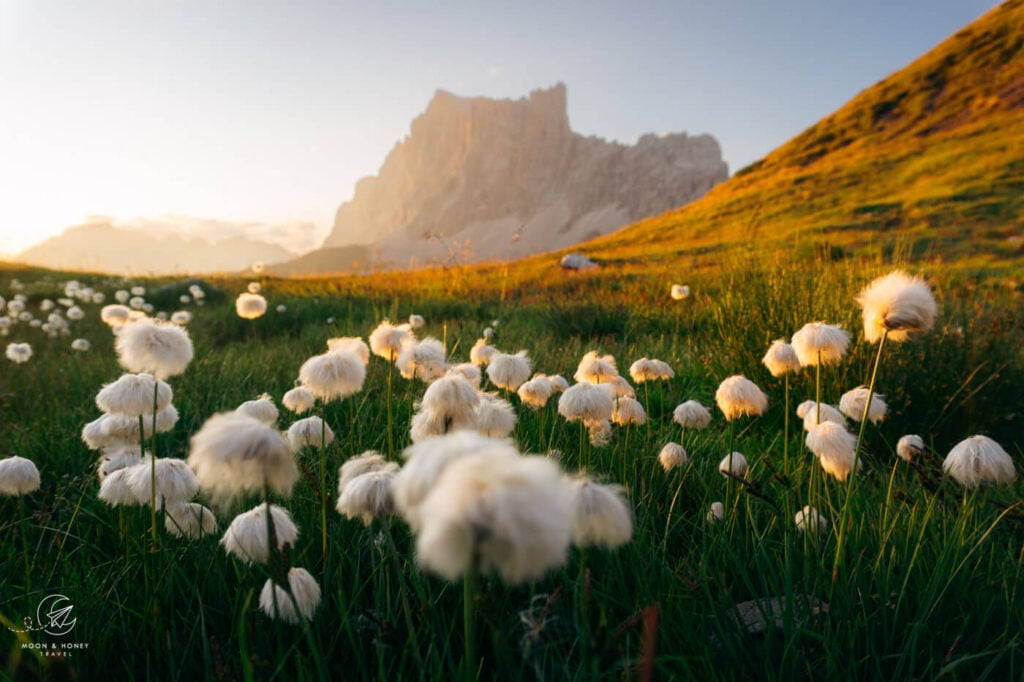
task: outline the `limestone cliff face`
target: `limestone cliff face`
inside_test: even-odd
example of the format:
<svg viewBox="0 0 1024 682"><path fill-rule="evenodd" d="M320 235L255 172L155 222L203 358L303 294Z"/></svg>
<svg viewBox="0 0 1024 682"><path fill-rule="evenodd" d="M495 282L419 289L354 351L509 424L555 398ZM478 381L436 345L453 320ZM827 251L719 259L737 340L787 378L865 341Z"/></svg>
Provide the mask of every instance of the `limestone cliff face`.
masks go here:
<svg viewBox="0 0 1024 682"><path fill-rule="evenodd" d="M628 223L690 202L729 176L717 142L711 136L645 135L632 147L576 134L570 129L566 111L566 87L560 83L551 89L535 91L517 101L461 97L439 90L424 112L412 122L410 134L389 153L377 176L362 179L356 186L353 199L340 207L325 248L357 244L370 245L376 265L420 265L457 257L461 262L495 258L509 258L564 247L614 230Z"/></svg>

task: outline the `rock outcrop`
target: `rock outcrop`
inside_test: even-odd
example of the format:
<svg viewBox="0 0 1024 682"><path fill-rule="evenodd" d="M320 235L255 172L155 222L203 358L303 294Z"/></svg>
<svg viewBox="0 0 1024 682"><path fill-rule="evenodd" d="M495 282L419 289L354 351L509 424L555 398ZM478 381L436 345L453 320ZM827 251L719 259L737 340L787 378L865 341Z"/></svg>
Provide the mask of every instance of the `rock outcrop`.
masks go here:
<svg viewBox="0 0 1024 682"><path fill-rule="evenodd" d="M398 267L512 258L565 247L612 231L628 223L687 204L729 176L718 143L710 135L646 135L630 146L573 133L568 123L565 85L559 84L550 89L531 92L528 98L513 101L461 97L439 90L423 113L413 121L409 135L391 150L377 175L358 181L352 200L341 205L324 249L358 245L368 246L371 262L357 263L363 267ZM336 262L334 270L350 265Z"/></svg>

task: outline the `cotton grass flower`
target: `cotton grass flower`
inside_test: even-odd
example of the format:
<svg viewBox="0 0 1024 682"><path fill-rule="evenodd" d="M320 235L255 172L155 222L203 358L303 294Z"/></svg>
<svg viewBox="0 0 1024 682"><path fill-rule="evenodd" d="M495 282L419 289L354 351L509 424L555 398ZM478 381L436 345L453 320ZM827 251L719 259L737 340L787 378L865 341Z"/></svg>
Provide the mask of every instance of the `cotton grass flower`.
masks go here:
<svg viewBox="0 0 1024 682"><path fill-rule="evenodd" d="M16 364L21 364L29 360L32 355L32 349L30 344L26 343L9 343L6 348L5 355L8 359Z"/></svg>
<svg viewBox="0 0 1024 682"><path fill-rule="evenodd" d="M612 377L608 381L598 384L604 389L615 399L628 398L635 398L636 396L634 389L623 377L617 375Z"/></svg>
<svg viewBox="0 0 1024 682"><path fill-rule="evenodd" d="M384 321L373 330L369 337L369 345L373 354L390 362L395 361L406 343L412 339L411 334Z"/></svg>
<svg viewBox="0 0 1024 682"><path fill-rule="evenodd" d="M282 398L282 404L289 410L297 414L305 412L313 408L315 404L316 397L312 390L305 386L298 386L286 392Z"/></svg>
<svg viewBox="0 0 1024 682"><path fill-rule="evenodd" d="M77 306L72 306L67 310L66 315L69 320L77 321L82 319L86 316L83 310Z"/></svg>
<svg viewBox="0 0 1024 682"><path fill-rule="evenodd" d="M480 389L482 374L479 368L475 365L471 363L460 363L449 367L445 376L460 376L476 389Z"/></svg>
<svg viewBox="0 0 1024 682"><path fill-rule="evenodd" d="M777 339L772 343L762 361L773 377L779 378L789 373L794 373L799 372L801 365L800 361L793 347L783 339Z"/></svg>
<svg viewBox="0 0 1024 682"><path fill-rule="evenodd" d="M154 503L157 510L165 504L177 504L185 502L195 496L198 490L198 482L195 475L184 460L169 458L158 458L151 464L148 456L137 465L127 469L126 484L131 492L141 504ZM152 498L151 486L155 472L156 498Z"/></svg>
<svg viewBox="0 0 1024 682"><path fill-rule="evenodd" d="M820 364L825 365L838 363L846 352L850 341L849 333L840 327L822 322L813 322L807 324L792 336L792 346L802 367L816 367Z"/></svg>
<svg viewBox="0 0 1024 682"><path fill-rule="evenodd" d="M229 501L245 494L259 494L268 488L287 498L299 475L288 443L279 432L248 416L236 413L222 413L209 418L192 438L187 462L195 473L201 488L213 496L214 500Z"/></svg>
<svg viewBox="0 0 1024 682"><path fill-rule="evenodd" d="M96 405L101 411L112 414L120 414L134 417L147 414L152 415L154 404L158 413L164 410L170 405L173 398L173 390L165 381L156 381L152 375L144 373L136 374L127 373L121 376L114 382L104 385L95 398Z"/></svg>
<svg viewBox="0 0 1024 682"><path fill-rule="evenodd" d="M178 537L195 540L214 534L217 529L216 517L211 510L198 503L167 504L165 519L165 528L169 534Z"/></svg>
<svg viewBox="0 0 1024 682"><path fill-rule="evenodd" d="M828 520L822 515L818 511L815 507L807 505L796 513L794 520L795 525L798 531L805 533L809 532L818 535L823 535L827 533L828 525Z"/></svg>
<svg viewBox="0 0 1024 682"><path fill-rule="evenodd" d="M475 421L477 430L485 436L493 438L503 438L511 434L517 424L517 416L513 407L510 403L492 394L480 394L480 401L476 409Z"/></svg>
<svg viewBox="0 0 1024 682"><path fill-rule="evenodd" d="M665 445L661 450L658 456L659 462L666 473L675 468L679 468L685 466L688 461L688 455L682 445L672 442Z"/></svg>
<svg viewBox="0 0 1024 682"><path fill-rule="evenodd" d="M91 347L91 343L87 339L83 338L78 338L73 340L71 344L71 348L76 351L83 352L89 351Z"/></svg>
<svg viewBox="0 0 1024 682"><path fill-rule="evenodd" d="M304 448L317 448L329 445L334 441L335 435L330 426L325 424L319 416L311 416L294 422L287 430L286 436L292 452L297 453Z"/></svg>
<svg viewBox="0 0 1024 682"><path fill-rule="evenodd" d="M177 311L171 314L170 320L172 323L181 326L189 324L193 318L193 314L188 311Z"/></svg>
<svg viewBox="0 0 1024 682"><path fill-rule="evenodd" d="M489 379L496 387L514 392L531 377L531 364L526 351L520 351L515 354L509 354L497 352L492 355L486 371Z"/></svg>
<svg viewBox="0 0 1024 682"><path fill-rule="evenodd" d="M596 384L604 383L619 375L614 357L610 355L600 356L596 350L586 353L578 366L574 379L578 382L584 382Z"/></svg>
<svg viewBox="0 0 1024 682"><path fill-rule="evenodd" d="M120 446L104 452L97 464L97 474L101 484L109 475L116 471L138 465L142 461L136 445L134 450L124 446Z"/></svg>
<svg viewBox="0 0 1024 682"><path fill-rule="evenodd" d="M411 329L419 329L425 326L425 321L423 317L415 314L411 314L408 319L408 323Z"/></svg>
<svg viewBox="0 0 1024 682"><path fill-rule="evenodd" d="M341 489L336 505L336 510L349 519L360 518L367 527L373 519L392 514L394 507L391 491L391 484L399 468L397 464L392 463L388 465L362 474L353 478Z"/></svg>
<svg viewBox="0 0 1024 682"><path fill-rule="evenodd" d="M745 456L738 452L734 452L730 455L726 455L721 461L718 466L718 471L724 474L729 473L736 477L745 478L749 468L748 462Z"/></svg>
<svg viewBox="0 0 1024 682"><path fill-rule="evenodd" d="M445 468L436 485L419 506L420 527L416 539L416 560L424 569L453 581L475 569L471 564L477 560L482 572L494 571L510 585L542 577L548 570L565 564L572 530L572 511L558 465L543 457L493 457L477 454L454 461Z"/></svg>
<svg viewBox="0 0 1024 682"><path fill-rule="evenodd" d="M928 284L922 279L898 270L874 280L856 296L856 302L862 306L865 338L869 343L874 343L886 336L888 340L898 342L906 341L912 333L929 331L933 326L937 315L937 306Z"/></svg>
<svg viewBox="0 0 1024 682"><path fill-rule="evenodd" d="M641 358L633 363L630 367L629 372L632 379L638 384L650 381L663 381L668 380L674 377L675 373L671 366L661 360L655 359Z"/></svg>
<svg viewBox="0 0 1024 682"><path fill-rule="evenodd" d="M623 426L630 425L641 425L647 422L647 415L641 403L634 398L624 397L617 401L614 406L611 421L616 424Z"/></svg>
<svg viewBox="0 0 1024 682"><path fill-rule="evenodd" d="M152 374L159 379L165 379L182 373L193 358L193 346L188 334L184 329L176 325L161 323L150 320L141 320L126 325L117 337L115 345L121 365L130 372Z"/></svg>
<svg viewBox="0 0 1024 682"><path fill-rule="evenodd" d="M21 496L39 489L40 485L40 475L36 466L31 460L18 456L11 456L0 460L0 495L15 496Z"/></svg>
<svg viewBox="0 0 1024 682"><path fill-rule="evenodd" d="M983 435L975 435L960 442L951 449L943 463L943 470L964 487L973 488L985 483L1001 485L1013 482L1017 476L1013 462L1008 453L995 441Z"/></svg>
<svg viewBox="0 0 1024 682"><path fill-rule="evenodd" d="M673 300L684 300L690 296L690 287L687 285L672 284L670 291L670 295Z"/></svg>
<svg viewBox="0 0 1024 682"><path fill-rule="evenodd" d="M259 602L261 611L270 618L279 617L281 621L293 625L297 625L304 621L311 621L321 603L321 589L311 574L305 568L291 568L288 573L289 590L285 590L271 579L267 580L261 592Z"/></svg>
<svg viewBox="0 0 1024 682"><path fill-rule="evenodd" d="M459 459L471 456L489 457L493 462L501 459L519 457L518 451L507 441L486 437L478 433L467 431L431 438L407 448L403 453L406 462L392 483L392 490L396 507L415 532L419 527L420 515L419 508L425 498L436 486L438 480L446 468ZM371 457L368 463L372 467L376 461Z"/></svg>
<svg viewBox="0 0 1024 682"><path fill-rule="evenodd" d="M911 434L902 436L898 441L896 448L896 454L902 459L909 462L925 451L925 445L923 439L918 435Z"/></svg>
<svg viewBox="0 0 1024 682"><path fill-rule="evenodd" d="M808 430L806 441L807 448L818 457L819 463L826 472L841 481L846 481L853 469L855 458L856 438L842 425L834 422L824 421ZM862 463L858 461L857 466L858 472L862 467Z"/></svg>
<svg viewBox="0 0 1024 682"><path fill-rule="evenodd" d="M444 376L433 382L426 390L421 402L422 409L433 413L443 419L446 425L445 431L451 428L471 428L475 420L475 413L480 400L478 392L470 383L460 376Z"/></svg>
<svg viewBox="0 0 1024 682"><path fill-rule="evenodd" d="M611 395L597 384L585 383L577 383L566 390L559 398L558 407L559 414L569 421L582 421L586 424L610 420L614 409L614 403Z"/></svg>
<svg viewBox="0 0 1024 682"><path fill-rule="evenodd" d="M545 375L538 375L520 385L517 391L517 393L522 403L533 409L538 409L544 407L554 391L552 384Z"/></svg>
<svg viewBox="0 0 1024 682"><path fill-rule="evenodd" d="M263 316L267 310L267 300L262 296L258 294L248 293L240 293L235 302L236 313L240 318L250 320L256 319Z"/></svg>
<svg viewBox="0 0 1024 682"><path fill-rule="evenodd" d="M103 478L98 495L99 499L112 507L125 506L138 506L143 504L128 485L128 477L134 467L128 467L113 471Z"/></svg>
<svg viewBox="0 0 1024 682"><path fill-rule="evenodd" d="M397 465L387 462L379 452L373 450L369 450L344 462L339 469L338 492L340 496L349 482L355 478L364 474L394 466L397 471Z"/></svg>
<svg viewBox="0 0 1024 682"><path fill-rule="evenodd" d="M429 337L419 341L412 340L407 342L395 360L395 364L403 378L410 380L418 380L429 383L440 377L444 376L447 370L446 354L440 341Z"/></svg>
<svg viewBox="0 0 1024 682"><path fill-rule="evenodd" d="M767 408L767 397L756 384L741 375L734 375L721 382L715 396L717 405L724 415L727 421L743 416L761 416Z"/></svg>
<svg viewBox="0 0 1024 682"><path fill-rule="evenodd" d="M369 364L370 355L370 351L369 347L363 339L359 337L338 337L327 340L328 352L343 351L355 353L364 365Z"/></svg>
<svg viewBox="0 0 1024 682"><path fill-rule="evenodd" d="M277 421L279 413L277 408L269 394L264 393L259 398L243 402L236 410L237 413L243 414L251 417L269 426L273 426Z"/></svg>
<svg viewBox="0 0 1024 682"><path fill-rule="evenodd" d="M474 345L470 350L470 360L472 364L481 367L488 365L491 359L497 351L494 347L488 345L485 338L481 338L476 341Z"/></svg>
<svg viewBox="0 0 1024 682"><path fill-rule="evenodd" d="M281 551L286 545L293 546L298 536L298 529L287 510L279 506L264 503L251 510L240 514L233 519L220 541L226 552L235 556L247 564L255 563L266 564L269 557L267 510L269 506L277 549Z"/></svg>
<svg viewBox="0 0 1024 682"><path fill-rule="evenodd" d="M335 399L343 399L362 390L365 379L366 369L358 354L351 351L338 350L329 352L309 358L300 368L299 379L302 384L311 390L316 397L326 402Z"/></svg>
<svg viewBox="0 0 1024 682"><path fill-rule="evenodd" d="M610 420L601 420L586 424L588 431L589 442L595 447L603 447L607 445L611 442L613 433Z"/></svg>
<svg viewBox="0 0 1024 682"><path fill-rule="evenodd" d="M675 407L673 414L673 421L685 429L703 429L707 427L711 419L711 414L705 407L695 400L689 400Z"/></svg>
<svg viewBox="0 0 1024 682"><path fill-rule="evenodd" d="M247 286L247 292L251 294L256 294L260 293L262 287L259 282L250 282Z"/></svg>
<svg viewBox="0 0 1024 682"><path fill-rule="evenodd" d="M706 521L710 524L716 524L724 522L725 518L725 509L723 503L719 501L714 501L709 507L706 517Z"/></svg>
<svg viewBox="0 0 1024 682"><path fill-rule="evenodd" d="M615 549L630 541L633 533L632 510L624 498L625 489L621 486L599 484L586 477L575 477L567 480L567 485L573 521L572 530L572 544L580 548L594 546L602 547L610 550Z"/></svg>
<svg viewBox="0 0 1024 682"><path fill-rule="evenodd" d="M860 422L865 412L865 406L868 400L869 392L868 387L860 386L843 394L840 399L839 408L842 413L854 421ZM887 406L882 396L872 393L870 405L867 411L867 417L872 423L876 424L885 418L887 411Z"/></svg>
<svg viewBox="0 0 1024 682"><path fill-rule="evenodd" d="M797 415L800 416L801 412L801 407L808 406L803 412L803 427L805 431L810 431L812 428L820 423L831 422L841 425L845 428L846 424L845 418L842 412L834 406L823 403L817 406L814 401L806 401L798 406Z"/></svg>

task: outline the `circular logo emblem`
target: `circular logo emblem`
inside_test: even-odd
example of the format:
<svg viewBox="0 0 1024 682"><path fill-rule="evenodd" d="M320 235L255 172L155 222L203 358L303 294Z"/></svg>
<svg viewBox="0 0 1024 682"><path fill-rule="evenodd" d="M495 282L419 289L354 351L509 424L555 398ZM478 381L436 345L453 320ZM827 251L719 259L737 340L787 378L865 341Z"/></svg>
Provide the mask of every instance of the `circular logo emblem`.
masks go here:
<svg viewBox="0 0 1024 682"><path fill-rule="evenodd" d="M62 636L70 633L76 623L77 619L72 617L73 604L66 596L59 594L52 594L42 599L37 609L37 622L44 632L54 636Z"/></svg>

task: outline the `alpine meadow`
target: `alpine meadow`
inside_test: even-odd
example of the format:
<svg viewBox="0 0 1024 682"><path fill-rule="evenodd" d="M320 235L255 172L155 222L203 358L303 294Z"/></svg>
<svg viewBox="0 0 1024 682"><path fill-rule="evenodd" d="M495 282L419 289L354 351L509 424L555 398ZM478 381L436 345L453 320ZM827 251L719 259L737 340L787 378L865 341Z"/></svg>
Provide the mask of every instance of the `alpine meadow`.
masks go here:
<svg viewBox="0 0 1024 682"><path fill-rule="evenodd" d="M1024 0L1004 3L694 202L568 249L507 262L455 263L410 271L298 274L258 262L245 272L196 276L129 277L0 263L0 587L0 679L336 680L863 679L1023 680L1024 660ZM559 264L576 252L594 260L577 270Z"/></svg>

